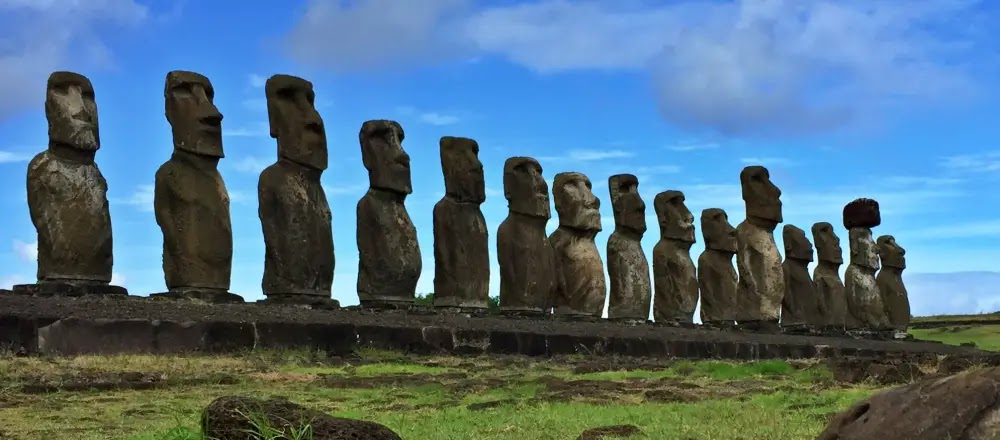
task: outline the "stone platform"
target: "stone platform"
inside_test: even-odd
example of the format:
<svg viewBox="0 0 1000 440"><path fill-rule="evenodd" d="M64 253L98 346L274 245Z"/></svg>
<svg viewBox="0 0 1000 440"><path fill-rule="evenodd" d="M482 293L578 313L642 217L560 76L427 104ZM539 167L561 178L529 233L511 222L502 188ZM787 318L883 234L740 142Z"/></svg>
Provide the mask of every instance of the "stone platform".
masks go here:
<svg viewBox="0 0 1000 440"><path fill-rule="evenodd" d="M324 350L332 354L345 354L363 346L419 353L451 352L459 354L496 353L541 356L568 354L733 359L803 358L845 356L883 356L917 354L982 355L980 350L919 341L879 341L829 337L754 333L726 330L626 324L611 322L583 322L491 316L470 316L399 311L319 310L293 306L246 304L203 304L187 301L167 301L136 297L34 297L0 294L0 348L25 353L60 354L167 353L203 352L214 353L260 349L305 348Z"/></svg>

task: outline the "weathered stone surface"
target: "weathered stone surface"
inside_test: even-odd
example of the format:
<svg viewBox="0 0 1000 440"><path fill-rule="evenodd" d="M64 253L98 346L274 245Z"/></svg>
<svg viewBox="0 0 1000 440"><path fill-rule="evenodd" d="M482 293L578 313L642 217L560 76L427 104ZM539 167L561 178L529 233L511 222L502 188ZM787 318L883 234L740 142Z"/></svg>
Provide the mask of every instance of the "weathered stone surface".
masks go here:
<svg viewBox="0 0 1000 440"><path fill-rule="evenodd" d="M271 438L276 433L268 432L261 432L255 421L263 419L267 421L269 426L280 432L281 438L298 438L298 434L304 426L309 426L311 434L308 438L316 440L401 440L400 436L388 428L375 422L333 417L321 411L307 408L283 399L262 400L249 397L235 396L223 396L212 401L203 411L201 421L202 431L206 437L218 440L244 440L250 438Z"/></svg>
<svg viewBox="0 0 1000 440"><path fill-rule="evenodd" d="M843 224L846 229L851 229L856 227L873 228L879 226L881 222L880 211L878 202L872 199L864 198L860 198L852 201L845 205L843 212Z"/></svg>
<svg viewBox="0 0 1000 440"><path fill-rule="evenodd" d="M888 320L875 277L875 273L879 268L879 261L871 229L866 227L854 227L849 230L849 242L851 254L850 262L845 272L844 280L847 303L846 329L856 329L884 330L889 328Z"/></svg>
<svg viewBox="0 0 1000 440"><path fill-rule="evenodd" d="M823 325L822 319L814 284L808 270L809 263L813 261L813 247L805 235L805 231L793 225L787 224L783 227L783 242L785 250L785 259L782 266L784 276L785 294L782 301L781 316L781 323L783 327L807 325L812 326L819 326Z"/></svg>
<svg viewBox="0 0 1000 440"><path fill-rule="evenodd" d="M433 212L434 258L435 267L434 290L434 305L440 307L455 307L484 309L488 307L490 269L487 227L480 206L486 199L483 166L478 157L479 145L474 139L447 136L440 139L441 161L444 173L446 194L435 206Z"/></svg>
<svg viewBox="0 0 1000 440"><path fill-rule="evenodd" d="M881 298L890 326L897 330L904 331L908 328L910 320L910 306L907 291L902 279L902 272L906 268L905 255L905 249L898 245L894 237L890 235L882 235L876 240L876 244L881 263L881 269L876 276L876 284L879 290Z"/></svg>
<svg viewBox="0 0 1000 440"><path fill-rule="evenodd" d="M38 350L43 353L67 355L92 354L149 353L155 352L154 322L143 319L115 320L102 319L86 320L73 318L59 320L38 329Z"/></svg>
<svg viewBox="0 0 1000 440"><path fill-rule="evenodd" d="M555 254L544 229L551 216L548 185L542 175L543 169L536 159L528 157L511 157L505 161L503 178L505 198L508 202L509 214L499 227L497 233L497 252L500 271L500 308L502 313L541 313L550 311L555 300L556 278Z"/></svg>
<svg viewBox="0 0 1000 440"><path fill-rule="evenodd" d="M660 239L654 247L653 252L654 297L653 306L653 318L658 323L691 323L698 299L698 285L696 269L690 255L690 248L696 240L693 214L686 206L684 194L679 191L663 191L654 197L654 206L660 229Z"/></svg>
<svg viewBox="0 0 1000 440"><path fill-rule="evenodd" d="M608 183L614 213L615 229L609 238L607 244L608 273L610 286L610 294L608 308L608 319L616 319L646 321L649 316L652 296L649 264L641 244L641 239L647 229L645 217L645 204L638 191L638 178L630 174L611 175Z"/></svg>
<svg viewBox="0 0 1000 440"><path fill-rule="evenodd" d="M737 290L738 276L732 261L737 249L735 228L730 224L726 212L718 208L710 208L702 211L700 219L705 249L699 257L697 269L698 287L700 291L701 305L700 312L702 322L707 325L726 326L734 324L737 313Z"/></svg>
<svg viewBox="0 0 1000 440"><path fill-rule="evenodd" d="M737 302L739 313L737 320L741 325L745 323L764 322L776 323L779 319L780 307L785 291L781 257L773 236L773 232L777 225L783 221L782 213L781 192L771 181L768 170L761 166L749 166L744 168L740 175L742 196L746 206L747 218L737 226L737 266L739 277Z"/></svg>
<svg viewBox="0 0 1000 440"><path fill-rule="evenodd" d="M254 324L256 336L256 347L260 349L284 349L295 348L318 349L332 355L348 355L357 348L358 338L357 330L353 325L342 324L261 322Z"/></svg>
<svg viewBox="0 0 1000 440"><path fill-rule="evenodd" d="M47 150L34 157L29 163L27 173L27 195L30 217L38 235L38 283L61 283L69 285L108 285L111 281L113 262L113 242L106 181L94 160L100 146L98 116L93 86L87 77L71 72L54 72L48 79L45 110L48 123L49 143Z"/></svg>
<svg viewBox="0 0 1000 440"><path fill-rule="evenodd" d="M557 272L555 302L555 313L560 315L602 317L604 306L607 289L603 262L594 240L597 233L602 230L599 208L601 203L592 192L592 184L585 174L574 172L566 172L555 175L553 193L556 210L559 216L559 226L549 237L555 257Z"/></svg>
<svg viewBox="0 0 1000 440"><path fill-rule="evenodd" d="M314 301L318 298L330 298L335 262L330 209L320 180L322 173L327 167L327 142L323 120L313 105L315 96L311 82L290 75L274 75L267 80L265 86L271 137L277 139L278 161L261 172L258 185L259 217L262 224L265 247L265 257L262 289L265 297L289 300Z"/></svg>
<svg viewBox="0 0 1000 440"><path fill-rule="evenodd" d="M642 430L634 425L613 425L611 426L604 426L587 429L578 436L576 440L603 440L615 438L630 438L641 434Z"/></svg>
<svg viewBox="0 0 1000 440"><path fill-rule="evenodd" d="M181 297L215 291L225 297L230 286L233 249L233 242L228 191L217 168L220 159L224 157L222 142L221 123L223 116L213 103L214 89L209 79L197 73L184 71L170 71L166 77L164 94L167 119L172 128L174 147L172 157L158 169L155 176L154 209L156 220L163 234L163 267L166 284L170 292Z"/></svg>
<svg viewBox="0 0 1000 440"><path fill-rule="evenodd" d="M929 440L950 439L983 440L1000 438L1000 367L962 373L942 378L932 378L910 385L882 392L855 404L835 417L816 440Z"/></svg>
<svg viewBox="0 0 1000 440"><path fill-rule="evenodd" d="M813 281L823 326L832 329L844 329L847 310L847 304L845 287L840 275L839 268L843 263L843 254L839 239L835 233L832 224L825 222L816 222L811 229L815 245L818 262L813 272Z"/></svg>
<svg viewBox="0 0 1000 440"><path fill-rule="evenodd" d="M357 286L360 303L364 306L411 304L415 296L416 285L422 269L422 261L415 228L404 204L405 198L412 192L409 155L401 147L406 134L398 122L386 120L371 120L364 123L359 134L363 162L369 176L370 188L357 205L357 244L360 256Z"/></svg>

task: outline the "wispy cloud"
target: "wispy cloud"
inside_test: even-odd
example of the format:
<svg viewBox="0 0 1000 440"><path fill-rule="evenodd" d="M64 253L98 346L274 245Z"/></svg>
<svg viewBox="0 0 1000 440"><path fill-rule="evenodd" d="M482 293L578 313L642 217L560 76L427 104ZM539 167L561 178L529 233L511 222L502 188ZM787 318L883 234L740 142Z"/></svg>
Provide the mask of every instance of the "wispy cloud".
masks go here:
<svg viewBox="0 0 1000 440"><path fill-rule="evenodd" d="M941 164L945 168L966 172L984 173L1000 171L1000 151L992 151L981 153L956 155L943 158Z"/></svg>
<svg viewBox="0 0 1000 440"><path fill-rule="evenodd" d="M949 186L958 184L964 182L964 179L947 177L917 176L890 176L885 179L886 183L891 185L902 186L918 185L923 186Z"/></svg>
<svg viewBox="0 0 1000 440"><path fill-rule="evenodd" d="M558 156L542 156L535 158L541 162L550 162L573 161L583 162L596 161L611 159L620 159L633 157L634 153L628 151L616 149L602 150L591 150L571 150L566 155Z"/></svg>
<svg viewBox="0 0 1000 440"><path fill-rule="evenodd" d="M745 158L740 158L740 162L746 165L780 166L784 166L785 167L797 165L798 162L788 158L780 157L747 157Z"/></svg>
<svg viewBox="0 0 1000 440"><path fill-rule="evenodd" d="M456 115L452 114L435 111L422 111L410 106L397 106L395 110L402 116L411 117L422 123L431 125L440 126L453 125L460 122L461 118Z"/></svg>
<svg viewBox="0 0 1000 440"><path fill-rule="evenodd" d="M265 122L261 122L250 126L230 128L226 128L224 127L222 131L224 136L229 137L270 137L270 130L268 124Z"/></svg>
<svg viewBox="0 0 1000 440"><path fill-rule="evenodd" d="M32 262L37 261L38 251L38 245L37 241L31 242L27 242L19 240L14 240L13 244L13 248L17 256L24 261Z"/></svg>
<svg viewBox="0 0 1000 440"><path fill-rule="evenodd" d="M154 185L138 185L128 198L118 201L121 203L132 206L143 212L152 212L154 209L154 199L155 189Z"/></svg>
<svg viewBox="0 0 1000 440"><path fill-rule="evenodd" d="M262 75L258 74L250 74L248 77L248 81L251 87L256 88L261 88L265 86L267 78Z"/></svg>
<svg viewBox="0 0 1000 440"><path fill-rule="evenodd" d="M238 171L248 173L259 173L267 167L274 163L275 159L271 158L257 157L251 156L242 158L231 163L232 168Z"/></svg>
<svg viewBox="0 0 1000 440"><path fill-rule="evenodd" d="M29 161L33 157L32 153L17 152L11 151L0 151L0 164L5 163L11 163L24 162Z"/></svg>
<svg viewBox="0 0 1000 440"><path fill-rule="evenodd" d="M681 152L687 152L704 150L715 149L719 147L719 143L709 142L703 143L680 143L675 145L671 145L664 148L672 151Z"/></svg>
<svg viewBox="0 0 1000 440"><path fill-rule="evenodd" d="M640 175L641 174L653 175L654 174L668 174L677 173L681 171L681 167L676 165L658 165L656 166L642 166L634 168L634 174Z"/></svg>
<svg viewBox="0 0 1000 440"><path fill-rule="evenodd" d="M328 197L348 195L353 195L362 196L368 189L368 184L344 184L342 185L323 185L324 191Z"/></svg>

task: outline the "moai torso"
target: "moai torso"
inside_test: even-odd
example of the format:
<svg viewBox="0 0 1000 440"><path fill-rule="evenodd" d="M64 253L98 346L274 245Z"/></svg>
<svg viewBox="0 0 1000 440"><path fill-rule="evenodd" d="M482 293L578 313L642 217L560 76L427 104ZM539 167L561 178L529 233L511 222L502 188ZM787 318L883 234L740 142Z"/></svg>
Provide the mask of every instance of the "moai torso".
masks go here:
<svg viewBox="0 0 1000 440"><path fill-rule="evenodd" d="M163 234L163 266L166 284L170 291L193 289L228 290L230 286L233 246L228 192L216 165L223 156L221 125L222 116L213 103L214 91L208 78L194 72L172 71L167 76L165 89L166 113L172 128L174 141L174 152L171 158L158 169L155 176L154 207L156 220Z"/></svg>
<svg viewBox="0 0 1000 440"><path fill-rule="evenodd" d="M845 206L844 215L844 223L849 232L850 261L845 273L844 282L848 308L846 323L848 329L882 330L888 326L888 322L874 275L880 266L871 228L880 225L877 202L870 199L858 199Z"/></svg>
<svg viewBox="0 0 1000 440"><path fill-rule="evenodd" d="M111 279L113 263L113 241L106 182L94 160L95 153L100 148L97 109L92 85L86 77L72 72L56 72L49 76L45 106L49 129L49 148L29 161L27 175L27 194L30 217L38 235L38 283L55 282L94 284L108 284Z"/></svg>
<svg viewBox="0 0 1000 440"><path fill-rule="evenodd" d="M440 141L441 160L445 178L446 195L434 206L433 220L435 276L434 281L434 306L486 309L489 303L489 282L490 270L487 227L480 206L486 200L483 167L478 158L479 147L477 142L469 138L442 137Z"/></svg>
<svg viewBox="0 0 1000 440"><path fill-rule="evenodd" d="M602 230L599 208L599 200L593 195L591 181L583 173L569 172L555 175L553 192L560 225L549 237L555 257L557 272L555 302L555 314L575 316L602 317L607 290L603 261L594 240L597 233Z"/></svg>
<svg viewBox="0 0 1000 440"><path fill-rule="evenodd" d="M884 235L877 238L876 244L881 263L881 268L877 274L876 281L889 325L897 331L906 331L910 321L910 307L908 299L908 294L902 279L902 273L906 266L905 259L905 250L897 244L895 238L889 235Z"/></svg>
<svg viewBox="0 0 1000 440"><path fill-rule="evenodd" d="M847 307L845 287L840 275L839 268L843 263L842 250L839 239L836 235L831 224L826 222L817 222L812 227L812 233L816 248L818 262L813 272L813 282L822 321L824 326L842 330L844 328L847 311Z"/></svg>
<svg viewBox="0 0 1000 440"><path fill-rule="evenodd" d="M648 321L652 297L649 264L641 244L641 239L647 228L645 218L645 205L637 189L638 181L633 174L612 175L608 180L616 226L607 243L607 265L610 287L610 293L608 307L608 318L642 321Z"/></svg>
<svg viewBox="0 0 1000 440"><path fill-rule="evenodd" d="M701 301L700 312L702 323L712 325L731 325L735 322L738 276L732 260L736 252L736 235L735 230L728 221L728 216L722 209L710 208L702 211L701 218L702 231L705 242L705 249L698 258L697 275Z"/></svg>
<svg viewBox="0 0 1000 440"><path fill-rule="evenodd" d="M783 229L783 241L785 249L785 260L782 264L785 288L785 294L782 301L781 312L781 326L786 327L807 325L813 327L817 327L823 325L818 299L813 281L810 276L808 269L809 263L813 261L813 247L806 237L805 231L792 225L785 225Z"/></svg>
<svg viewBox="0 0 1000 440"><path fill-rule="evenodd" d="M657 215L660 231L660 239L653 249L653 269L654 285L653 318L658 323L691 323L698 299L698 286L696 269L690 255L690 248L695 242L693 216L684 203L684 195L679 191L663 191L654 198L654 209Z"/></svg>
<svg viewBox="0 0 1000 440"><path fill-rule="evenodd" d="M330 298L335 262L330 209L320 179L328 163L327 145L323 121L313 106L314 96L312 84L304 79L286 75L273 75L265 84L271 133L278 143L278 161L261 172L258 185L259 212L265 243L265 264L262 284L263 292L270 299L311 301Z"/></svg>
<svg viewBox="0 0 1000 440"><path fill-rule="evenodd" d="M410 160L401 144L405 136L402 128L396 121L372 120L364 123L359 134L363 161L369 175L370 188L357 205L357 242L359 253L358 294L362 305L400 305L413 304L416 286L422 269L422 261L415 228L404 204L406 196L412 192L410 170Z"/></svg>
<svg viewBox="0 0 1000 440"><path fill-rule="evenodd" d="M781 303L785 292L784 279L781 257L773 236L773 231L778 223L782 223L782 207L780 199L781 191L770 181L768 171L762 166L747 166L741 173L740 177L743 196L746 206L747 218L737 226L737 252L736 256L739 279L737 301L739 313L736 320L740 322L778 322Z"/></svg>
<svg viewBox="0 0 1000 440"><path fill-rule="evenodd" d="M500 308L502 313L547 313L553 306L557 274L553 249L546 235L545 227L551 215L547 183L542 176L542 168L535 159L527 157L512 157L505 162L503 179L505 197L508 201L509 215L499 226L497 234L497 252L500 271Z"/></svg>

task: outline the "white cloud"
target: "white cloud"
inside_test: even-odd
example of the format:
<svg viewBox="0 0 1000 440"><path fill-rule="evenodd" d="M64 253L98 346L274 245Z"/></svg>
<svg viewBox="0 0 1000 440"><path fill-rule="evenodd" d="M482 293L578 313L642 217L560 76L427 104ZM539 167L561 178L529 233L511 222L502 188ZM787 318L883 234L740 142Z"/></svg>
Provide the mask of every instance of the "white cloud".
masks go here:
<svg viewBox="0 0 1000 440"><path fill-rule="evenodd" d="M903 277L908 293L912 315L923 316L939 314L963 314L1000 311L1000 294L995 287L1000 284L1000 272L963 272L941 273L910 273L904 271Z"/></svg>
<svg viewBox="0 0 1000 440"><path fill-rule="evenodd" d="M634 157L634 153L622 150L610 149L612 150L571 150L564 156L543 156L536 159L542 162L577 161L585 162L594 161L599 161L609 159L617 159Z"/></svg>
<svg viewBox="0 0 1000 440"><path fill-rule="evenodd" d="M229 198L231 203L236 204L244 204L255 200L255 195L242 191L237 190L228 192Z"/></svg>
<svg viewBox="0 0 1000 440"><path fill-rule="evenodd" d="M963 182L965 180L958 178L922 176L890 176L885 179L885 182L891 185L904 186L911 185L934 186L949 186L958 184Z"/></svg>
<svg viewBox="0 0 1000 440"><path fill-rule="evenodd" d="M348 195L356 195L359 197L363 196L368 189L368 185L351 184L349 185L341 185L337 186L327 185L323 185L324 191L328 197Z"/></svg>
<svg viewBox="0 0 1000 440"><path fill-rule="evenodd" d="M248 76L248 80L251 87L256 88L263 88L266 84L267 78L261 75L257 74L251 74Z"/></svg>
<svg viewBox="0 0 1000 440"><path fill-rule="evenodd" d="M48 75L64 66L70 65L80 69L94 70L108 67L114 61L111 51L98 34L135 26L145 21L149 14L148 7L131 0L73 1L40 0L0 0L0 13L4 18L4 28L0 37L0 97L0 119L23 109L39 105Z"/></svg>
<svg viewBox="0 0 1000 440"><path fill-rule="evenodd" d="M231 128L223 128L223 136L230 137L270 137L270 130L268 124L265 122L261 122L250 126ZM266 109L266 101L265 103L265 111Z"/></svg>
<svg viewBox="0 0 1000 440"><path fill-rule="evenodd" d="M139 211L146 212L152 212L154 209L154 197L155 189L154 185L139 185L129 197L119 202L136 207Z"/></svg>
<svg viewBox="0 0 1000 440"><path fill-rule="evenodd" d="M956 155L943 158L941 165L947 168L958 171L976 173L984 173L1000 171L1000 151L992 151L981 153Z"/></svg>
<svg viewBox="0 0 1000 440"><path fill-rule="evenodd" d="M419 119L423 122L432 125L439 126L452 125L457 123L460 119L456 116L443 114L435 112L430 112L421 114Z"/></svg>
<svg viewBox="0 0 1000 440"><path fill-rule="evenodd" d="M797 164L797 162L788 158L778 157L750 157L746 158L741 158L740 162L746 165L754 165L771 166L782 167L793 166Z"/></svg>
<svg viewBox="0 0 1000 440"><path fill-rule="evenodd" d="M37 241L29 243L19 240L14 240L13 244L13 248L18 257L24 261L31 262L37 261L38 253L38 245Z"/></svg>
<svg viewBox="0 0 1000 440"><path fill-rule="evenodd" d="M234 162L230 165L237 171L249 173L258 173L275 162L274 158L252 157L245 157Z"/></svg>
<svg viewBox="0 0 1000 440"><path fill-rule="evenodd" d="M112 276L110 282L110 284L117 286L126 287L127 277L117 272L112 272Z"/></svg>
<svg viewBox="0 0 1000 440"><path fill-rule="evenodd" d="M926 0L902 9L895 2L863 0L742 0L723 2L708 0L663 3L640 1L615 2L547 0L479 7L469 0L427 0L420 2L384 0L360 0L348 3L331 0L311 0L305 14L286 40L289 53L298 60L339 71L495 55L543 74L582 69L647 70L651 75L662 116L675 125L733 135L762 134L800 134L836 129L852 121L874 119L889 105L904 101L939 101L974 96L973 61L952 62L991 41L979 33L988 18L976 12L979 0Z"/></svg>
<svg viewBox="0 0 1000 440"><path fill-rule="evenodd" d="M719 147L719 143L710 142L705 143L684 143L668 146L666 148L673 151L682 152L698 151L702 150L715 149Z"/></svg>
<svg viewBox="0 0 1000 440"><path fill-rule="evenodd" d="M29 161L33 157L35 153L30 153L7 151L0 151L0 164L7 163L11 163L24 162Z"/></svg>

